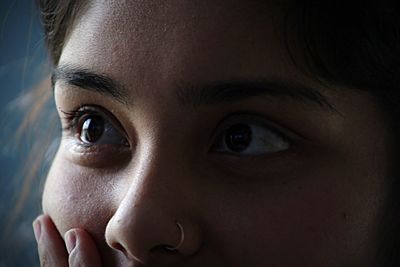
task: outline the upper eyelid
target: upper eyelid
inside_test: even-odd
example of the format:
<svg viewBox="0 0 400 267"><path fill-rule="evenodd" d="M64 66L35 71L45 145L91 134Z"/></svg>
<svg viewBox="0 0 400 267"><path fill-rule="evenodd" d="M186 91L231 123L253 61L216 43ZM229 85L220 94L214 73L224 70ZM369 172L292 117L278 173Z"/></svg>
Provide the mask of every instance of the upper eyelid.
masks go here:
<svg viewBox="0 0 400 267"><path fill-rule="evenodd" d="M76 125L75 120L78 116L79 118L79 112L78 110L72 111L65 111L61 109L60 108L60 113L64 115L62 116L60 116L63 128L62 126L62 130L64 131L67 131L72 130Z"/></svg>
<svg viewBox="0 0 400 267"><path fill-rule="evenodd" d="M63 127L63 130L74 130L74 131L78 130L77 128L77 124L78 124L80 119L85 115L98 115L98 113L93 111L91 112L88 110L83 111L81 106L80 108L75 110L67 111L60 109L60 111L64 116L61 117L63 124L66 123L66 127Z"/></svg>
<svg viewBox="0 0 400 267"><path fill-rule="evenodd" d="M220 120L213 132L211 140L213 140L219 136L231 126L235 123L239 123L244 121L248 122L252 122L257 124L268 128L274 133L292 143L296 142L298 140L306 140L308 139L295 131L268 118L262 114L257 114L245 112L238 112L226 116Z"/></svg>
<svg viewBox="0 0 400 267"><path fill-rule="evenodd" d="M67 126L66 130L70 130L77 127L76 123L77 124L81 118L85 115L96 115L101 117L110 123L126 137L128 136L124 128L120 122L116 117L116 116L109 111L105 108L101 106L97 105L81 105L78 109L70 111L65 111L61 109L59 111L67 116L61 119L66 120ZM78 129L73 129L76 130Z"/></svg>
<svg viewBox="0 0 400 267"><path fill-rule="evenodd" d="M267 127L275 134L293 144L298 140L308 140L304 136L281 124L269 118L264 114L253 113L244 111L242 112L238 111L227 115L220 119L212 131L211 139L211 145L215 139L223 133L230 126L236 122L238 123L243 121L256 123L256 124ZM101 106L93 104L94 105L81 105L76 110L68 111L60 109L60 112L70 116L69 118L65 118L70 125L67 125L69 129L76 127L77 119L82 118L84 114L100 116L110 123L128 139L129 136L116 116L105 108ZM75 119L75 121L71 121L71 117Z"/></svg>

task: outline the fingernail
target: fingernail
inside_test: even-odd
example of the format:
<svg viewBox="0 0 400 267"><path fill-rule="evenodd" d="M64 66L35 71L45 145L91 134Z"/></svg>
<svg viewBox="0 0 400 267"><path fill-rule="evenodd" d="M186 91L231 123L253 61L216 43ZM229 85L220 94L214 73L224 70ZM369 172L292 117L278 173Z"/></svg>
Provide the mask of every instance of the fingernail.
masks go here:
<svg viewBox="0 0 400 267"><path fill-rule="evenodd" d="M70 254L73 249L74 249L76 245L77 237L75 231L71 230L65 234L65 241L68 253Z"/></svg>
<svg viewBox="0 0 400 267"><path fill-rule="evenodd" d="M33 228L36 241L39 242L41 235L42 230L41 227L41 223L39 219L36 219L33 223Z"/></svg>

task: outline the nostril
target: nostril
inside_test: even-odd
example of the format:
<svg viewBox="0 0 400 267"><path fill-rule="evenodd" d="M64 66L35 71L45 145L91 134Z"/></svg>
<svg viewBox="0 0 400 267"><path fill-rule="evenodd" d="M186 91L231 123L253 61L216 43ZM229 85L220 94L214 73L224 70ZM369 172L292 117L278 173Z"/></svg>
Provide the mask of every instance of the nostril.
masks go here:
<svg viewBox="0 0 400 267"><path fill-rule="evenodd" d="M125 255L128 259L133 260L142 264L144 264L144 261L132 255L126 250L124 246L119 243L115 242L116 243L112 243L112 248L121 252Z"/></svg>
<svg viewBox="0 0 400 267"><path fill-rule="evenodd" d="M112 247L117 250L121 251L123 253L128 257L129 255L127 253L126 249L119 243L112 243Z"/></svg>

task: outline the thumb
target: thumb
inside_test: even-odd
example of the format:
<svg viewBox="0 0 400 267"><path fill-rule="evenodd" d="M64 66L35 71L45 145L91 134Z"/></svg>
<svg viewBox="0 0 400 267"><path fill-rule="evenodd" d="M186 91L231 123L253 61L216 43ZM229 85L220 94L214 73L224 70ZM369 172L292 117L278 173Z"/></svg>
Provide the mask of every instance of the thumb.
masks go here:
<svg viewBox="0 0 400 267"><path fill-rule="evenodd" d="M89 267L93 266L97 266L101 267L102 266L101 262L101 258L94 241L93 240L89 233L81 229L76 228L70 230L65 233L64 237L69 255L69 266L73 267L76 266L87 266Z"/></svg>

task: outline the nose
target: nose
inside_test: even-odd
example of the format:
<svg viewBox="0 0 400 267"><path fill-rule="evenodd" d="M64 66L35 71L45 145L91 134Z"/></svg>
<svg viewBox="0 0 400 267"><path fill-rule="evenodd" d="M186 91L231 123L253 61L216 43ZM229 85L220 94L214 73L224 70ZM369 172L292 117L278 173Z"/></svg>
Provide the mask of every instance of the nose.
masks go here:
<svg viewBox="0 0 400 267"><path fill-rule="evenodd" d="M151 262L170 264L176 263L182 259L194 254L199 250L201 243L200 227L195 220L194 214L190 214L188 201L182 201L187 198L187 192L184 185L180 184L180 176L177 172L171 173L172 168L163 168L160 163L153 163L149 160L136 169L133 173L138 173L123 183L121 187L128 186L127 192L120 197L113 215L107 225L105 235L107 244L114 249L123 252L129 259L143 264Z"/></svg>

